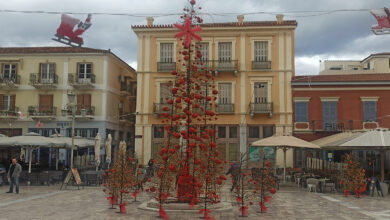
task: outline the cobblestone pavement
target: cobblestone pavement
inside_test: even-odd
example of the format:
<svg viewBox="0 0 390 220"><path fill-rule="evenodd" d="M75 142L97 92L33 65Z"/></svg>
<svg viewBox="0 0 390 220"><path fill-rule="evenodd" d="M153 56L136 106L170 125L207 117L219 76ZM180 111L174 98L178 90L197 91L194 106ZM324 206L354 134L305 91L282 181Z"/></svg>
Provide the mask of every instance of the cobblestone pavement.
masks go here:
<svg viewBox="0 0 390 220"><path fill-rule="evenodd" d="M0 219L96 219L156 219L157 213L153 212L140 210L136 207L142 203L138 202L127 204L127 214L119 214L117 209L109 209L108 202L100 187L88 187L78 190L69 186L68 189L60 191L60 185L50 186L35 186L33 187L21 186L20 194L10 194L4 193L8 190L7 186L0 187ZM349 219L353 220L362 219L390 219L390 197L381 198L377 197L365 197L358 199L351 197L346 198L342 194L332 193L323 194L317 193L309 193L294 186L285 186L275 195L273 201L268 205L268 213L258 213L254 206L249 209L249 217L244 219L339 219ZM235 219L239 219L238 207L234 206L233 210L229 212L217 213L211 213L215 218L224 220ZM199 219L199 215L195 214L181 213L168 213L170 219ZM224 193L223 200L230 202L235 200L228 191L228 189L224 189ZM150 198L141 192L138 199L141 201L146 201Z"/></svg>

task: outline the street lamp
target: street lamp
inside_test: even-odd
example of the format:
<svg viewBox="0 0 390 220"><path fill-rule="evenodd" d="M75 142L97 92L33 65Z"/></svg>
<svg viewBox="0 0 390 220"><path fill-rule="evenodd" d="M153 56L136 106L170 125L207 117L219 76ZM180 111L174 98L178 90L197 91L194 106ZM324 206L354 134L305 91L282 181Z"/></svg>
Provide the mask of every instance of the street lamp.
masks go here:
<svg viewBox="0 0 390 220"><path fill-rule="evenodd" d="M70 167L73 168L73 160L74 148L74 144L75 130L74 132L75 126L75 120L76 106L75 97L76 95L72 92L68 92L67 95L69 104L68 102L67 107L68 105L71 109L72 115L72 125L71 134L72 140L71 145L72 143L71 150L71 163ZM62 110L62 114L65 115L66 115L67 111L67 109L63 109L65 110Z"/></svg>

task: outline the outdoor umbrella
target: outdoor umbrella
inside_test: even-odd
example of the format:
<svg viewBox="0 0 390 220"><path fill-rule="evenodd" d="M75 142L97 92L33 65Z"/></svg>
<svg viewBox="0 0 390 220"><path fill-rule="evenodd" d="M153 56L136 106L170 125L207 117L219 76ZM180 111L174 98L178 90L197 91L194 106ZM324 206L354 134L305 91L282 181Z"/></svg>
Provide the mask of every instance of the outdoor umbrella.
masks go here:
<svg viewBox="0 0 390 220"><path fill-rule="evenodd" d="M106 163L110 164L111 162L111 143L112 139L111 134L108 134L108 135L107 139L105 143L106 151Z"/></svg>
<svg viewBox="0 0 390 220"><path fill-rule="evenodd" d="M74 146L78 148L93 147L95 144L94 140L84 138L79 136L75 136L74 141ZM51 137L58 140L62 141L66 143L66 147L71 147L72 145L72 139L71 137L67 137L59 135L52 135Z"/></svg>
<svg viewBox="0 0 390 220"><path fill-rule="evenodd" d="M384 153L385 149L390 149L390 131L386 129L379 128L374 130L368 131L362 133L358 133L352 137L346 138L335 143L331 143L326 146L320 147L324 149L343 150L375 150L380 152L381 170L381 176L382 182L384 179Z"/></svg>
<svg viewBox="0 0 390 220"><path fill-rule="evenodd" d="M252 143L251 146L256 146L263 147L272 146L280 148L282 148L284 153L284 169L283 178L285 184L286 174L286 152L288 148L300 147L301 148L312 148L317 149L321 148L319 146L314 144L295 137L293 136L283 135L281 136L275 135L270 137L259 140Z"/></svg>
<svg viewBox="0 0 390 220"><path fill-rule="evenodd" d="M95 138L95 143L94 148L95 156L96 170L96 172L100 163L100 152L101 138L99 133L98 133Z"/></svg>
<svg viewBox="0 0 390 220"><path fill-rule="evenodd" d="M21 136L16 136L2 139L0 142L0 146L13 146L28 147L30 148L29 163L29 173L31 173L31 171L32 149L36 147L65 147L66 143L63 141L52 138L44 137L36 133L31 132Z"/></svg>
<svg viewBox="0 0 390 220"><path fill-rule="evenodd" d="M121 141L119 146L119 150L122 152L126 153L126 142L125 141Z"/></svg>

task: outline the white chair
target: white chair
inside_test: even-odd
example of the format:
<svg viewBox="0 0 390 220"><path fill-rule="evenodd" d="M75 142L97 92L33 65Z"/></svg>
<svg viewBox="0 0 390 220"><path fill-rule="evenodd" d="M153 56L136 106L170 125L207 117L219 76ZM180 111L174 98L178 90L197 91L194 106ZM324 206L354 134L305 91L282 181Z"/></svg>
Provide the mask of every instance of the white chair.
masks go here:
<svg viewBox="0 0 390 220"><path fill-rule="evenodd" d="M307 188L308 190L307 191L309 192L314 192L312 191L316 192L316 185L312 184L307 184Z"/></svg>

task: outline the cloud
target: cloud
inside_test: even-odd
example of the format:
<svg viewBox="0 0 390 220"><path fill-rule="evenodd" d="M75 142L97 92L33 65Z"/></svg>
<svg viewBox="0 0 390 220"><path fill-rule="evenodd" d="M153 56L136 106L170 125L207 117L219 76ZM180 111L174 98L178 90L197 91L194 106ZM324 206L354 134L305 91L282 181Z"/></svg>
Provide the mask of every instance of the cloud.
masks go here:
<svg viewBox="0 0 390 220"><path fill-rule="evenodd" d="M296 74L314 74L318 72L319 60L327 58L354 57L365 57L372 53L390 51L389 44L390 36L374 36L370 31L371 25L377 22L368 11L356 12L342 12L310 17L299 17L295 14L287 13L293 11L316 11L346 9L359 9L380 8L389 3L385 0L329 0L325 1L303 0L276 0L272 1L264 0L198 0L199 5L203 7L204 18L205 22L229 22L236 21L236 15L220 16L215 14L230 12L240 14L245 13L245 21L254 20L275 20L275 15L265 14L247 14L253 12L285 12L285 19L296 19L298 23L295 36ZM155 24L167 24L176 22L180 19L177 14L182 12L182 8L186 4L185 0L98 0L70 0L64 1L42 0L14 0L12 1L0 1L0 9L57 11L86 13L93 12L146 14L150 15L155 14L170 13L172 16L155 16ZM136 63L137 57L137 38L131 29L131 25L146 24L145 17L96 15L92 19L92 27L84 33L85 46L89 47L106 49L110 48L117 55L132 65ZM0 27L2 31L0 38L0 46L63 46L51 39L60 22L60 14L36 14L6 13L2 12L0 16ZM83 21L87 15L73 15Z"/></svg>

